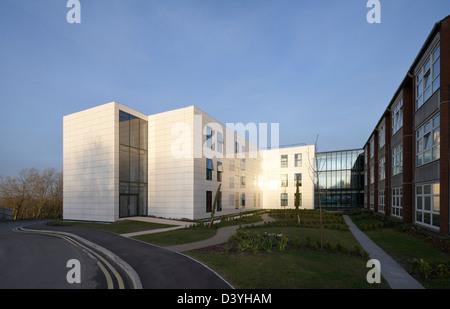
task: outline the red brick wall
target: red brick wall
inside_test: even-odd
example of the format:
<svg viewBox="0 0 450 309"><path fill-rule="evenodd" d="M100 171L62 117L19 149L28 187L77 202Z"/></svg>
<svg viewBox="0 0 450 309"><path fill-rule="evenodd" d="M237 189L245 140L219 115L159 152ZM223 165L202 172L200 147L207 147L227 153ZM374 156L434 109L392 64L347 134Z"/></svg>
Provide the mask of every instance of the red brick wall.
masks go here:
<svg viewBox="0 0 450 309"><path fill-rule="evenodd" d="M374 158L373 156L374 171L374 212L378 212L378 191L379 171L378 173L379 165L378 159L379 141L379 136L378 131L374 136Z"/></svg>
<svg viewBox="0 0 450 309"><path fill-rule="evenodd" d="M391 197L391 182L390 184L392 170L391 163L392 159L391 144L392 126L391 119L391 113L386 113L385 120L385 189L385 215L390 217L392 200Z"/></svg>
<svg viewBox="0 0 450 309"><path fill-rule="evenodd" d="M403 222L413 222L415 205L414 190L413 184L414 178L414 169L415 163L413 146L415 142L413 129L414 125L414 109L415 105L413 97L412 79L409 79L404 85L402 90L403 100L403 155L403 175L402 173L403 181L402 189L403 191Z"/></svg>
<svg viewBox="0 0 450 309"><path fill-rule="evenodd" d="M450 138L449 126L450 110L449 106L450 96L450 18L448 18L441 23L440 42L440 53L441 57L440 61L441 69L440 73L441 95L440 118L440 200L440 232L445 235L449 234L449 153L450 149L449 144L449 136Z"/></svg>

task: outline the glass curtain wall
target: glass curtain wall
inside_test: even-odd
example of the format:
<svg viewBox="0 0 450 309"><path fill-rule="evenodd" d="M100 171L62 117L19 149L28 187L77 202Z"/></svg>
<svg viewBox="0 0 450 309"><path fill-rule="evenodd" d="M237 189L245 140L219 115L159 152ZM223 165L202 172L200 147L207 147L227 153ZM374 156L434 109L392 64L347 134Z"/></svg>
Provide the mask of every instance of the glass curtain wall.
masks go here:
<svg viewBox="0 0 450 309"><path fill-rule="evenodd" d="M119 192L120 196L119 201L119 217L142 216L147 216L147 211L148 157L148 122L125 112L119 110L119 177L120 185Z"/></svg>
<svg viewBox="0 0 450 309"><path fill-rule="evenodd" d="M347 150L349 151L325 152L316 154L315 167L315 177L314 181L315 185L315 208L319 208L319 197L321 202L321 207L325 209L339 209L362 208L364 203L364 150Z"/></svg>

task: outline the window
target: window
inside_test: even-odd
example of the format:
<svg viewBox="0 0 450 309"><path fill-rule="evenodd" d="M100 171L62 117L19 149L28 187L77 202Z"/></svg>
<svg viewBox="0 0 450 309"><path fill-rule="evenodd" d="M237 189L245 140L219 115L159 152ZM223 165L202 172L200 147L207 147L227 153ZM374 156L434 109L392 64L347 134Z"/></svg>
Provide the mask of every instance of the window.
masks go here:
<svg viewBox="0 0 450 309"><path fill-rule="evenodd" d="M440 228L440 183L434 183L430 184L418 185L416 187L416 214L415 221L418 223L433 227Z"/></svg>
<svg viewBox="0 0 450 309"><path fill-rule="evenodd" d="M222 192L220 191L218 192L217 201L216 210L218 211L222 211Z"/></svg>
<svg viewBox="0 0 450 309"><path fill-rule="evenodd" d="M241 159L240 164L240 169L243 171L247 170L246 169L246 159Z"/></svg>
<svg viewBox="0 0 450 309"><path fill-rule="evenodd" d="M235 154L238 154L239 152L239 143L237 142L235 142Z"/></svg>
<svg viewBox="0 0 450 309"><path fill-rule="evenodd" d="M416 167L438 159L440 158L440 115L437 115L432 119L419 128L416 133Z"/></svg>
<svg viewBox="0 0 450 309"><path fill-rule="evenodd" d="M234 180L234 177L230 177L229 180L229 188L234 188L234 182L235 184Z"/></svg>
<svg viewBox="0 0 450 309"><path fill-rule="evenodd" d="M379 148L382 148L385 144L385 128L384 124L382 124L379 129Z"/></svg>
<svg viewBox="0 0 450 309"><path fill-rule="evenodd" d="M380 158L379 162L379 166L378 170L379 174L379 178L377 179L381 180L385 179L385 157L383 156L384 157Z"/></svg>
<svg viewBox="0 0 450 309"><path fill-rule="evenodd" d="M241 196L241 205L244 209L245 207L245 202L246 198L245 193L242 193Z"/></svg>
<svg viewBox="0 0 450 309"><path fill-rule="evenodd" d="M370 184L373 184L374 182L374 168L373 164L370 168Z"/></svg>
<svg viewBox="0 0 450 309"><path fill-rule="evenodd" d="M212 173L213 169L214 169L212 160L211 159L207 159L207 163L206 178L208 180L212 180Z"/></svg>
<svg viewBox="0 0 450 309"><path fill-rule="evenodd" d="M222 132L217 132L217 150L219 153L223 153L223 136Z"/></svg>
<svg viewBox="0 0 450 309"><path fill-rule="evenodd" d="M440 46L438 45L435 49L425 61L425 62L418 72L416 76L416 105L418 109L423 105L440 86Z"/></svg>
<svg viewBox="0 0 450 309"><path fill-rule="evenodd" d="M206 128L207 131L206 136L206 144L207 148L212 149L213 149L212 144L212 137L213 133L212 129L208 126Z"/></svg>
<svg viewBox="0 0 450 309"><path fill-rule="evenodd" d="M394 148L392 153L393 158L392 165L392 175L396 175L402 173L403 155L402 148L402 144L400 144Z"/></svg>
<svg viewBox="0 0 450 309"><path fill-rule="evenodd" d="M401 99L398 104L394 107L392 114L392 135L394 135L403 125L403 99Z"/></svg>
<svg viewBox="0 0 450 309"><path fill-rule="evenodd" d="M288 206L288 194L286 193L281 193L281 207L285 207Z"/></svg>
<svg viewBox="0 0 450 309"><path fill-rule="evenodd" d="M235 209L239 209L239 193L237 192L235 192Z"/></svg>
<svg viewBox="0 0 450 309"><path fill-rule="evenodd" d="M242 176L241 174L241 184L240 182L241 188L245 188L246 184L246 178L245 173L244 171Z"/></svg>
<svg viewBox="0 0 450 309"><path fill-rule="evenodd" d="M299 182L299 186L302 186L302 174L300 173L295 173L294 176L294 186L297 186L297 179Z"/></svg>
<svg viewBox="0 0 450 309"><path fill-rule="evenodd" d="M288 155L281 155L281 168L287 168L288 166Z"/></svg>
<svg viewBox="0 0 450 309"><path fill-rule="evenodd" d="M119 191L120 195L119 206L119 217L123 217L147 214L147 203L148 199L147 194L148 170L148 122L123 111L119 110Z"/></svg>
<svg viewBox="0 0 450 309"><path fill-rule="evenodd" d="M295 167L301 167L302 165L302 155L300 152L299 154L295 154Z"/></svg>
<svg viewBox="0 0 450 309"><path fill-rule="evenodd" d="M233 194L229 194L229 206L235 206L235 200L234 196L236 195Z"/></svg>
<svg viewBox="0 0 450 309"><path fill-rule="evenodd" d="M288 174L282 174L281 177L281 187L287 187L288 185Z"/></svg>
<svg viewBox="0 0 450 309"><path fill-rule="evenodd" d="M206 212L209 213L212 211L212 191L206 191Z"/></svg>
<svg viewBox="0 0 450 309"><path fill-rule="evenodd" d="M370 193L370 209L374 209L374 193L372 190Z"/></svg>
<svg viewBox="0 0 450 309"><path fill-rule="evenodd" d="M385 212L385 191L383 190L378 192L378 212Z"/></svg>
<svg viewBox="0 0 450 309"><path fill-rule="evenodd" d="M371 159L374 155L374 140L372 137L372 140L370 142L370 157Z"/></svg>
<svg viewBox="0 0 450 309"><path fill-rule="evenodd" d="M402 188L400 187L398 188L393 188L392 191L392 215L400 217L402 217Z"/></svg>
<svg viewBox="0 0 450 309"><path fill-rule="evenodd" d="M217 180L218 182L222 182L223 166L221 162L217 162Z"/></svg>

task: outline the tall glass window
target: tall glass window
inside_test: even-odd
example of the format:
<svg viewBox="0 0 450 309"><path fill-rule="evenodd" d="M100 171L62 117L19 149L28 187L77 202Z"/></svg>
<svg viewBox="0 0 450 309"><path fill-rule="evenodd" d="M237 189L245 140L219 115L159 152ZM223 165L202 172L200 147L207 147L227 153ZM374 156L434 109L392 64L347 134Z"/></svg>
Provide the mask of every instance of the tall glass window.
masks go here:
<svg viewBox="0 0 450 309"><path fill-rule="evenodd" d="M281 155L281 168L287 168L288 166L288 155Z"/></svg>
<svg viewBox="0 0 450 309"><path fill-rule="evenodd" d="M297 186L297 180L298 182L299 187L302 186L302 174L300 173L295 173L294 176L294 186Z"/></svg>
<svg viewBox="0 0 450 309"><path fill-rule="evenodd" d="M284 207L288 206L288 194L286 193L281 193L281 206Z"/></svg>
<svg viewBox="0 0 450 309"><path fill-rule="evenodd" d="M380 190L378 194L378 212L380 212L384 213L385 211L385 192L384 190Z"/></svg>
<svg viewBox="0 0 450 309"><path fill-rule="evenodd" d="M416 135L416 167L438 159L440 158L440 115L438 115L433 118L427 122L417 130Z"/></svg>
<svg viewBox="0 0 450 309"><path fill-rule="evenodd" d="M382 124L379 130L379 148L382 148L385 144L385 126L386 125Z"/></svg>
<svg viewBox="0 0 450 309"><path fill-rule="evenodd" d="M402 212L402 188L400 187L396 188L393 188L392 191L392 215L399 217L402 217L403 213Z"/></svg>
<svg viewBox="0 0 450 309"><path fill-rule="evenodd" d="M418 72L416 76L416 106L418 110L431 96L435 92L440 88L440 46L438 45L434 50L428 57Z"/></svg>
<svg viewBox="0 0 450 309"><path fill-rule="evenodd" d="M392 160L393 158L392 165L392 175L396 175L402 173L403 157L403 149L402 144L400 144L394 148L392 152Z"/></svg>
<svg viewBox="0 0 450 309"><path fill-rule="evenodd" d="M415 221L418 223L437 228L441 227L440 226L440 183L434 183L432 184L425 184L416 186L416 214Z"/></svg>
<svg viewBox="0 0 450 309"><path fill-rule="evenodd" d="M119 111L119 192L120 196L119 201L119 217L138 216L144 216L148 214L147 207L148 199L147 195L148 181L148 122L123 111Z"/></svg>
<svg viewBox="0 0 450 309"><path fill-rule="evenodd" d="M296 154L295 155L295 167L301 167L302 165L302 154L300 153Z"/></svg>
<svg viewBox="0 0 450 309"><path fill-rule="evenodd" d="M379 166L378 170L379 174L379 178L377 179L381 180L385 179L385 158L384 156L380 158L379 162Z"/></svg>
<svg viewBox="0 0 450 309"><path fill-rule="evenodd" d="M317 153L315 163L315 168L316 172L314 176L315 204L316 210L319 206L319 200L322 207L326 209L334 209L361 208L364 204L364 150L350 150L344 151Z"/></svg>
<svg viewBox="0 0 450 309"><path fill-rule="evenodd" d="M394 135L403 125L403 99L400 99L400 100L395 106L393 109L392 116L392 135Z"/></svg>

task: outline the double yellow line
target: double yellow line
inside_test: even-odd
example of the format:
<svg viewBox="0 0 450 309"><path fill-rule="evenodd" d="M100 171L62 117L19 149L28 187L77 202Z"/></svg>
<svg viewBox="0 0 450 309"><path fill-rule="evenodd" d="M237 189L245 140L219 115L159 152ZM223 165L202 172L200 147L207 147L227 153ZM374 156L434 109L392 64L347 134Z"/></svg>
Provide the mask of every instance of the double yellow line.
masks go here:
<svg viewBox="0 0 450 309"><path fill-rule="evenodd" d="M88 256L97 262L97 264L104 274L107 282L108 289L114 289L114 285L113 280L110 274L107 269L108 268L112 273L115 277L118 284L118 289L125 289L124 283L122 278L115 268L105 259L101 255L77 241L67 236L59 234L47 232L27 231L17 227L14 231L25 233L47 235L61 238L69 242L75 246L77 246L83 249L87 252Z"/></svg>

